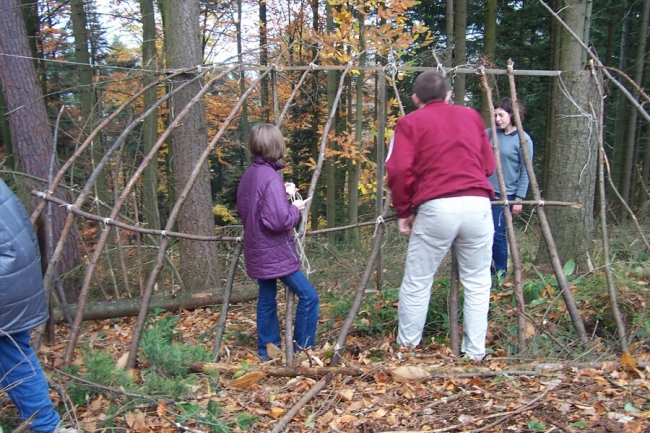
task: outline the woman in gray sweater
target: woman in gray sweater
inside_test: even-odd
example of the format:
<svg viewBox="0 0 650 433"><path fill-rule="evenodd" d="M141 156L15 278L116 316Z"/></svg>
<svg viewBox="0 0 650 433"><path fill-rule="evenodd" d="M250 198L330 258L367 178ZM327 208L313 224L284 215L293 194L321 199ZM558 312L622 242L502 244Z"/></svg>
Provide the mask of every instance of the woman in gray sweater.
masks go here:
<svg viewBox="0 0 650 433"><path fill-rule="evenodd" d="M512 102L510 98L505 97L494 107L497 139L500 158L500 163L504 177L506 192L502 195L496 172L488 179L495 191L495 201L507 197L513 216L522 212L522 205L518 203L526 197L529 181L517 128L514 121ZM504 277L507 273L508 249L504 214L502 205L493 205L492 209L495 228L493 246L493 258L492 273ZM527 141L529 158L533 158L533 141L525 131L523 133ZM523 122L523 107L518 105L520 116ZM488 136L492 141L492 133L489 127L487 131Z"/></svg>

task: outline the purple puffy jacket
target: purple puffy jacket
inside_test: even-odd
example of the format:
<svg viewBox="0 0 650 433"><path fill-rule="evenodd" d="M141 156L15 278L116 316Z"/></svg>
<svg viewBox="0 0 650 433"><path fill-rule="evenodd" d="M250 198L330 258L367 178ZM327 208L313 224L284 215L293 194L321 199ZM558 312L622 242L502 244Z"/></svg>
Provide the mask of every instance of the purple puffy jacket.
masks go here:
<svg viewBox="0 0 650 433"><path fill-rule="evenodd" d="M294 241L293 229L299 221L300 211L289 203L282 179L277 171L285 168L281 162L265 162L262 157L256 156L252 164L245 172L239 184L237 192L237 209L244 226L244 255L248 277L256 279L269 279L287 276L300 268L300 262Z"/></svg>

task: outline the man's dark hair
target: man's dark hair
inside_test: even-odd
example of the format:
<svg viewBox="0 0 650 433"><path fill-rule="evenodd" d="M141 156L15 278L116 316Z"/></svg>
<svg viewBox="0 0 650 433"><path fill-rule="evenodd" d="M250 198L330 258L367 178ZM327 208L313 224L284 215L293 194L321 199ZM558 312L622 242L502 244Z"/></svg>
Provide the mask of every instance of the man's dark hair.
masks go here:
<svg viewBox="0 0 650 433"><path fill-rule="evenodd" d="M513 106L511 98L507 97L503 97L499 102L499 103L494 106L494 109L500 108L507 112L511 116L511 120L514 125ZM523 123L524 117L524 108L522 104L518 100L518 108L520 119Z"/></svg>
<svg viewBox="0 0 650 433"><path fill-rule="evenodd" d="M421 102L425 104L435 100L445 100L447 93L450 90L449 85L442 74L434 71L425 71L416 78L414 85L414 93L419 98Z"/></svg>

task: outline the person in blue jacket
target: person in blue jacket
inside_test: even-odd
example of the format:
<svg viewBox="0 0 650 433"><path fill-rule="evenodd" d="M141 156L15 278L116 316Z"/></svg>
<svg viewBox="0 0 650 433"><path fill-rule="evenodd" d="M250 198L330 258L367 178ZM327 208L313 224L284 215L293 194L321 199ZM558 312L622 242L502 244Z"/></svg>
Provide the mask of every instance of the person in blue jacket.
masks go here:
<svg viewBox="0 0 650 433"><path fill-rule="evenodd" d="M507 193L502 194L496 172L488 179L495 191L495 201L507 197L513 217L522 212L522 206L519 202L526 197L529 184L529 178L525 163L518 132L514 119L512 102L510 98L504 96L494 108L497 139L501 165ZM507 275L508 246L503 205L492 205L492 211L495 230L492 251L493 262L492 267L492 274L503 276ZM524 130L529 157L533 159L533 142L530 136ZM520 116L523 122L523 107L519 105ZM492 136L491 127L486 132L492 142Z"/></svg>
<svg viewBox="0 0 650 433"><path fill-rule="evenodd" d="M300 219L300 212L305 206L305 200L296 200L290 203L286 194L294 194L295 186L289 183L285 184L279 173L285 166L281 161L286 151L285 140L278 128L272 124L262 123L252 128L248 144L253 160L242 177L237 190L237 209L244 226L243 247L247 274L258 282L259 289L257 305L257 316L258 354L261 360L268 360L267 344L271 343L281 348L281 338L276 299L278 278L298 297L293 333L294 351L314 347L319 310L319 298L317 292L300 269L301 261L295 245L293 231Z"/></svg>
<svg viewBox="0 0 650 433"><path fill-rule="evenodd" d="M0 384L18 410L20 416L23 421L36 414L30 424L30 432L45 433L70 430L59 428L60 418L54 407L49 395L49 386L38 360L30 344L30 330L47 321L48 315L40 262L40 254L37 239L27 212L18 198L0 178Z"/></svg>

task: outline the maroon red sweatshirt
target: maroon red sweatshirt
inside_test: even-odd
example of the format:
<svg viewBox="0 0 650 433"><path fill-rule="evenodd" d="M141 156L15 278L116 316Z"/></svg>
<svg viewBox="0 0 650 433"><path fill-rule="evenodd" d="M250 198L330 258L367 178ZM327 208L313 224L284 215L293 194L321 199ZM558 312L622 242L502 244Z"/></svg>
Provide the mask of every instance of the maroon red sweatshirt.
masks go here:
<svg viewBox="0 0 650 433"><path fill-rule="evenodd" d="M463 196L477 196L493 198L494 192L487 179L495 170L495 160L489 140L485 132L485 125L477 110L463 106L448 104L442 101L433 101L398 120L386 163L387 182L392 194L392 202L399 218L408 218L423 202L434 199Z"/></svg>

